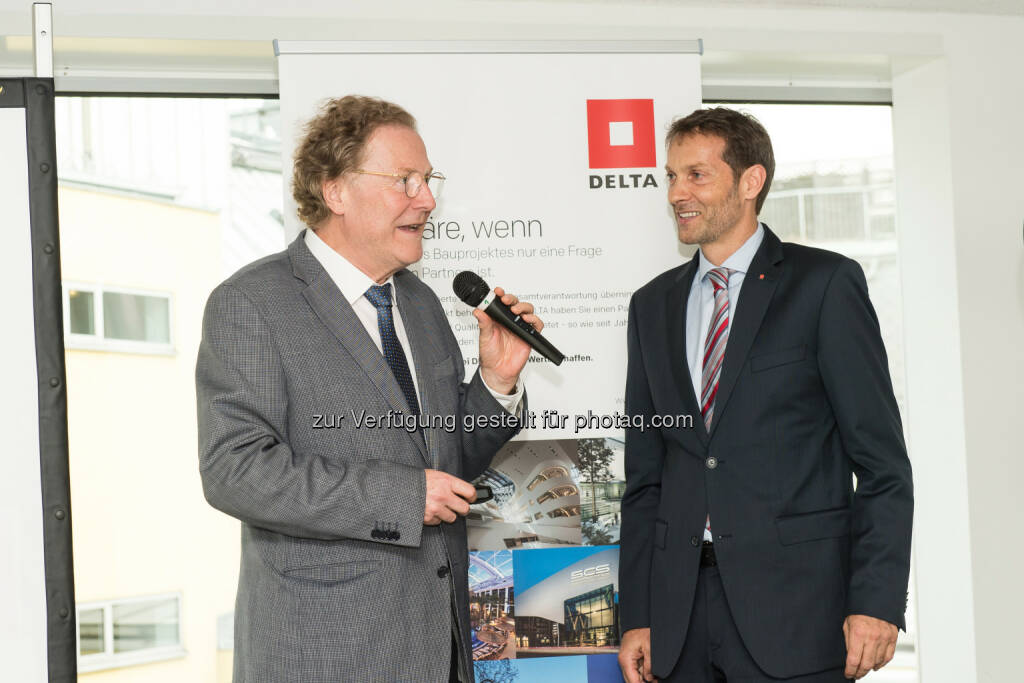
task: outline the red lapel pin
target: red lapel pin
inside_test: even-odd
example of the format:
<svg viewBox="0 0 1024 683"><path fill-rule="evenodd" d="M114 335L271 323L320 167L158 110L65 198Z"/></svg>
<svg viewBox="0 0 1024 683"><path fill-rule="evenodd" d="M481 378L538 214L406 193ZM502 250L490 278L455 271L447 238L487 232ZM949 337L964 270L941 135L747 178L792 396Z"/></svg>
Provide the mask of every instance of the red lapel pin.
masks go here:
<svg viewBox="0 0 1024 683"><path fill-rule="evenodd" d="M762 272L759 276L760 281L765 279L765 276Z"/></svg>

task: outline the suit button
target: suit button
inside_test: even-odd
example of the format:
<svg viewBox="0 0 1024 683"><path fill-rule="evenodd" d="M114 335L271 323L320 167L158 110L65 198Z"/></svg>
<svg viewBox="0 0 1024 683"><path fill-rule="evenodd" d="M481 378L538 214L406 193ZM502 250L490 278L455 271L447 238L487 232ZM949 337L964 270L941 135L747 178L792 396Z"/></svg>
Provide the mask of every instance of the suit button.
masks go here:
<svg viewBox="0 0 1024 683"><path fill-rule="evenodd" d="M718 461L714 456L706 458L705 464L708 469L714 469L718 466Z"/></svg>
<svg viewBox="0 0 1024 683"><path fill-rule="evenodd" d="M438 578L444 578L448 576L449 570L449 566L445 565L438 568L437 572Z"/></svg>
<svg viewBox="0 0 1024 683"><path fill-rule="evenodd" d="M690 541L692 546L696 547L700 545L701 543L700 538L696 535L691 537Z"/></svg>

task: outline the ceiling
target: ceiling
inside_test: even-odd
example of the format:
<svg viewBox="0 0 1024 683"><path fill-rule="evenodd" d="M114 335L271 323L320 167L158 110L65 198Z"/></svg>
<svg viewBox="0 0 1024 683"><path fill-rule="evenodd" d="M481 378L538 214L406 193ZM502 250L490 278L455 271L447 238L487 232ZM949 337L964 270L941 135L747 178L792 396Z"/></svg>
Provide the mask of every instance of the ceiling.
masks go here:
<svg viewBox="0 0 1024 683"><path fill-rule="evenodd" d="M924 34L935 32L927 20L913 18L912 12L1024 15L1024 0L432 0L390 0L385 3L367 0L305 0L299 4L273 0L174 0L53 0L54 70L66 89L73 79L82 90L101 90L117 76L125 88L177 91L176 83L191 79L189 90L268 93L276 88L276 64L270 39L399 40L518 39L666 40L678 38L679 26L686 26L692 7L730 15L732 28L724 32L708 26L695 28L706 41L702 68L705 81L816 87L820 82L861 87L885 86L898 67L891 55L900 55L905 69L913 55L940 53L917 37L880 21L880 32L894 35L886 46L864 44L845 27L851 22L850 10L857 11L856 23L870 22L870 11L906 12L900 23ZM30 73L32 63L31 0L0 0L0 77ZM763 18L768 12L819 9L828 28L795 50L784 31L769 38L742 11L757 8ZM806 34L807 17L797 17ZM957 26L948 14L942 24Z"/></svg>
<svg viewBox="0 0 1024 683"><path fill-rule="evenodd" d="M552 4L626 4L707 7L712 5L718 8L728 7L739 8L745 7L772 8L810 8L882 10L900 11L941 12L1010 15L1024 15L1024 0L540 0Z"/></svg>
<svg viewBox="0 0 1024 683"><path fill-rule="evenodd" d="M394 19L417 14L431 14L439 5L459 6L467 16L479 20L501 6L557 7L599 5L728 8L812 8L854 10L875 10L1015 15L1024 15L1024 0L531 0L527 2L512 0L436 0L429 4L418 0L393 0L383 3L372 0L305 0L301 2L282 2L278 0L219 0L215 3L199 0L177 0L171 3L161 0L52 0L54 15L83 18L92 15L123 16L192 16L197 18L218 16L303 18L320 17L325 19L342 17L363 18L372 16ZM0 0L0 15L17 16L31 16L31 0ZM0 34L9 33L0 26Z"/></svg>

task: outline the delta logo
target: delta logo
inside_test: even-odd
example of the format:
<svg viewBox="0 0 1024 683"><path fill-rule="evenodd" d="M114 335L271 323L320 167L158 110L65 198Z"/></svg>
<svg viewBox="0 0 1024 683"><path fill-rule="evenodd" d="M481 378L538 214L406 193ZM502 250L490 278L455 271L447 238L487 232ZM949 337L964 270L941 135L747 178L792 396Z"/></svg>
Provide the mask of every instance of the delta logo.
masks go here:
<svg viewBox="0 0 1024 683"><path fill-rule="evenodd" d="M587 100L587 113L589 168L593 170L600 169L649 169L657 167L653 99L616 99L612 100ZM590 174L589 179L589 189L624 189L658 187L653 173Z"/></svg>

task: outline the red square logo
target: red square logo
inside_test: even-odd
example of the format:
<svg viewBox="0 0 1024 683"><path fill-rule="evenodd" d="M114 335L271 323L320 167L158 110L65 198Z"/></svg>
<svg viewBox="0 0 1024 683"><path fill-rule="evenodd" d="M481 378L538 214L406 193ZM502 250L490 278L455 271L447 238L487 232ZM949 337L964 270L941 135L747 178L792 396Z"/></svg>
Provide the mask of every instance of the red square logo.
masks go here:
<svg viewBox="0 0 1024 683"><path fill-rule="evenodd" d="M621 99L617 100L587 100L588 145L589 149L589 167L593 169L616 168L648 168L657 166L654 127L653 99Z"/></svg>

